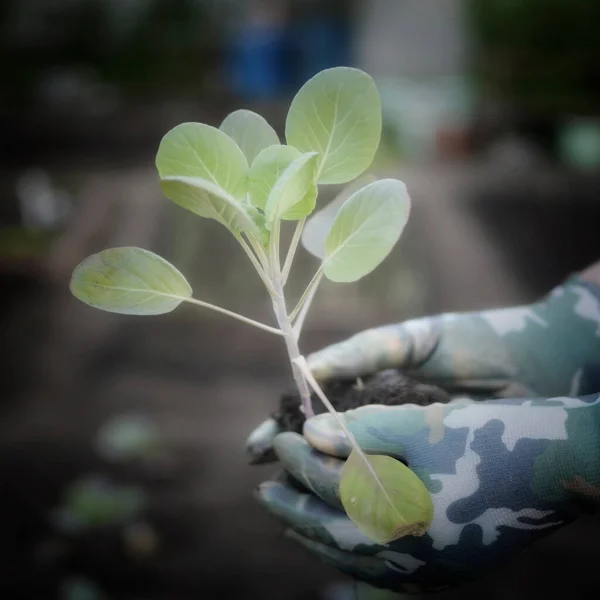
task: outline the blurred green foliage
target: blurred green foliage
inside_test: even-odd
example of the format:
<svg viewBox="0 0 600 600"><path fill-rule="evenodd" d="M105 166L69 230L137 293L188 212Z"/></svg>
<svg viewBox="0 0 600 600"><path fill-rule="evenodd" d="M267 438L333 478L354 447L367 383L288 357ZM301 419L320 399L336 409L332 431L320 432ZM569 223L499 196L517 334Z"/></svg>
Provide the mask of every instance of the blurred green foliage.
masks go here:
<svg viewBox="0 0 600 600"><path fill-rule="evenodd" d="M596 0L577 0L570 2L563 0L468 0L469 16L474 34L476 46L473 56L474 64L481 86L491 94L499 94L513 102L516 108L552 115L568 113L585 114L597 114L600 103L600 75L598 69L600 53L597 25L600 21L600 2Z"/></svg>
<svg viewBox="0 0 600 600"><path fill-rule="evenodd" d="M222 31L221 19L234 4L229 0L222 2L218 12L210 0L64 0L55 3L43 0L4 0L0 5L0 62L3 66L3 101L17 105L30 100L40 76L57 68L89 69L101 81L118 85L121 90L131 94L147 94L165 86L197 89L204 84L212 66L217 61Z"/></svg>
<svg viewBox="0 0 600 600"><path fill-rule="evenodd" d="M79 532L101 527L120 525L131 522L143 511L147 501L145 492L138 486L116 483L103 476L89 475L70 484L64 492L64 503L54 515L54 520L59 529L66 532Z"/></svg>

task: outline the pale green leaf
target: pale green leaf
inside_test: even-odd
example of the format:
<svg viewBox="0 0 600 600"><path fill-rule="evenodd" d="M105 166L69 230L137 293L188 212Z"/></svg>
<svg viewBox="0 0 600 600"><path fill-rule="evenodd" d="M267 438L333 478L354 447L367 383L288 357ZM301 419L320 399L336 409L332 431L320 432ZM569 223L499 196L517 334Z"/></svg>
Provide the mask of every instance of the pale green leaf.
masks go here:
<svg viewBox="0 0 600 600"><path fill-rule="evenodd" d="M374 270L388 255L398 240L407 222L410 210L410 200L405 186L402 182L392 179L383 179L370 184L357 191L346 201L337 214L325 242L326 256L323 265L325 275L332 281L341 282L353 282Z"/></svg>
<svg viewBox="0 0 600 600"><path fill-rule="evenodd" d="M358 69L346 67L338 67L322 71L309 80L299 91L291 103L286 122L286 142L303 152L315 151L319 153L317 179L319 183L345 183L355 178L366 170L372 162L380 142L382 124L380 96L374 81L369 75Z"/></svg>
<svg viewBox="0 0 600 600"><path fill-rule="evenodd" d="M164 136L160 144L156 159L156 165L161 179L168 177L191 177L204 180L239 201L244 201L247 191L248 163L240 148L227 134L211 126L198 123L183 123L170 131Z"/></svg>
<svg viewBox="0 0 600 600"><path fill-rule="evenodd" d="M207 180L194 177L168 176L161 180L160 185L165 195L174 202L200 216L216 220L235 233L246 231L260 237L259 228L252 216L247 205L239 201L222 189Z"/></svg>
<svg viewBox="0 0 600 600"><path fill-rule="evenodd" d="M228 115L220 125L220 129L235 141L241 149L247 160L248 164L252 164L256 156L264 149L268 147L279 143L279 139L277 134L270 124L260 115L252 111L243 109L232 112Z"/></svg>
<svg viewBox="0 0 600 600"><path fill-rule="evenodd" d="M312 255L322 260L326 257L325 242L337 213L346 200L355 192L367 184L377 180L373 175L366 175L357 179L347 186L329 203L325 207L311 215L310 219L306 223L304 227L301 240L304 248Z"/></svg>
<svg viewBox="0 0 600 600"><path fill-rule="evenodd" d="M273 187L287 167L295 160L303 154L295 148L289 146L276 144L261 151L252 163L250 168L248 184L251 203L256 207L264 211L271 191Z"/></svg>
<svg viewBox="0 0 600 600"><path fill-rule="evenodd" d="M358 452L353 449L342 470L340 485L340 497L347 515L364 534L377 543L384 544L408 535L419 536L424 534L433 520L433 505L430 494L424 484L415 473L399 461L388 456L372 455L366 457L371 469L365 462Z"/></svg>
<svg viewBox="0 0 600 600"><path fill-rule="evenodd" d="M315 180L315 170L317 162L318 153L305 153L293 161L284 171L271 189L265 209L265 215L267 223L271 223L277 219L296 220L304 217L311 213L314 209L318 192Z"/></svg>
<svg viewBox="0 0 600 600"><path fill-rule="evenodd" d="M191 297L193 291L185 278L176 268L163 258L147 250L133 247L123 247L105 250L88 257L76 267L71 278L70 289L74 296L86 304L108 312L137 315L156 315L171 312L184 300Z"/></svg>

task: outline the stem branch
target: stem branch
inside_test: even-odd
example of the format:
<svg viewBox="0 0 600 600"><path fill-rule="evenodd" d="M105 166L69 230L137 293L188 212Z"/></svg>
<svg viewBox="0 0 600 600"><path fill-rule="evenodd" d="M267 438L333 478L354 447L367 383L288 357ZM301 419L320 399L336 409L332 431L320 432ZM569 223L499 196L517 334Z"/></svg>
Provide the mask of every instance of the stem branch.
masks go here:
<svg viewBox="0 0 600 600"><path fill-rule="evenodd" d="M276 293L266 271L262 259L259 263L259 261L248 244L241 235L235 236L248 256L253 265L271 296L275 295ZM259 245L254 243L255 241L250 238L250 242L258 255L257 246L262 250ZM263 250L264 259L266 260L266 255Z"/></svg>
<svg viewBox="0 0 600 600"><path fill-rule="evenodd" d="M315 295L322 277L320 277L318 282L315 283L308 295L293 326L293 330L297 341L300 337L305 319L309 309L311 305Z"/></svg>
<svg viewBox="0 0 600 600"><path fill-rule="evenodd" d="M292 323L298 315L303 306L308 300L311 295L312 290L316 288L320 282L322 278L323 274L323 266L321 265L307 286L296 306L290 314L289 318Z"/></svg>
<svg viewBox="0 0 600 600"><path fill-rule="evenodd" d="M189 303L213 310L261 329L277 335L284 335L283 331L251 319L239 314L209 303L193 298L183 298L179 296L170 296L170 297L179 299Z"/></svg>
<svg viewBox="0 0 600 600"><path fill-rule="evenodd" d="M299 221L297 223L288 251L284 264L282 273L283 283L285 287L293 261L302 233L306 220L306 216Z"/></svg>
<svg viewBox="0 0 600 600"><path fill-rule="evenodd" d="M271 264L274 275L273 283L277 293L272 299L275 316L283 334L294 379L300 395L305 417L310 418L315 415L312 406L310 389L299 367L295 362L301 355L291 321L288 316L285 299L283 291L282 276L278 264Z"/></svg>
<svg viewBox="0 0 600 600"><path fill-rule="evenodd" d="M271 274L273 279L281 279L280 254L280 220L276 219L272 225L270 243L269 248L270 252L269 257L269 261L271 269Z"/></svg>
<svg viewBox="0 0 600 600"><path fill-rule="evenodd" d="M269 268L269 261L266 252L262 246L253 236L246 234L247 238L259 259L262 266L265 272L267 272Z"/></svg>

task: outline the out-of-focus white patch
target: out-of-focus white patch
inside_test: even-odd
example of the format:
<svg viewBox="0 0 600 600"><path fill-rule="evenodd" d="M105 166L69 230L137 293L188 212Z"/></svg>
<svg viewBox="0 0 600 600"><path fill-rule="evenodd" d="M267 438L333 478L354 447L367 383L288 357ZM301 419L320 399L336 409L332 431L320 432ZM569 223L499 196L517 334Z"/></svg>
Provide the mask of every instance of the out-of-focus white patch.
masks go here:
<svg viewBox="0 0 600 600"><path fill-rule="evenodd" d="M597 325L596 332L596 336L600 338L600 303L594 295L586 289L582 287L574 287L572 291L577 295L578 299L574 309L576 314L584 319L593 321Z"/></svg>
<svg viewBox="0 0 600 600"><path fill-rule="evenodd" d="M402 573L403 574L411 574L427 563L414 557L411 554L401 553L389 550L385 550L376 554L377 557L385 560L389 568Z"/></svg>
<svg viewBox="0 0 600 600"><path fill-rule="evenodd" d="M527 326L528 320L542 327L548 327L547 322L538 315L529 307L524 307L520 308L514 308L485 311L479 314L483 317L499 336L503 336L509 333L523 331Z"/></svg>

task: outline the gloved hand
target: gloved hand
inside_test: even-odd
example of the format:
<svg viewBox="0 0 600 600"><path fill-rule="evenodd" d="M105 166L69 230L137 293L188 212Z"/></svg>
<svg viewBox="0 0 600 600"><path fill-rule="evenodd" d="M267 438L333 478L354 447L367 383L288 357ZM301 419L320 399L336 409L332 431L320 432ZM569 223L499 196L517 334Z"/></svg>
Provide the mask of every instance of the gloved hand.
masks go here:
<svg viewBox="0 0 600 600"><path fill-rule="evenodd" d="M407 375L423 382L437 385L451 393L482 399L498 397L550 397L562 395L583 395L600 391L600 286L575 276L539 302L529 306L459 314L448 314L418 319L364 331L342 342L328 347L308 357L308 363L316 379L323 380L362 376L388 368L399 368ZM274 436L281 432L274 419L267 419L252 432L247 441L247 450L256 462L271 451Z"/></svg>
<svg viewBox="0 0 600 600"><path fill-rule="evenodd" d="M308 357L308 362L315 379L320 380L362 376L388 368L400 368L408 376L440 386L448 391L476 398L584 395L600 391L600 380L596 372L600 354L600 286L575 277L554 290L538 303L527 306L470 313L446 314L418 319L364 331L342 342L328 347Z"/></svg>
<svg viewBox="0 0 600 600"><path fill-rule="evenodd" d="M286 432L275 437L274 449L284 468L301 487L280 481L265 481L256 492L260 503L283 523L287 534L322 559L347 574L373 585L401 592L437 591L477 577L525 549L532 542L574 519L585 509L600 506L600 394L585 397L518 400L462 401L419 407L412 405L390 407L371 405L344 413L348 427L366 453L387 454L406 462L422 479L432 495L435 519L423 537L406 537L385 545L375 544L361 534L344 513L339 499L339 482L343 459L352 449L330 414L319 415L305 423L304 436Z"/></svg>

